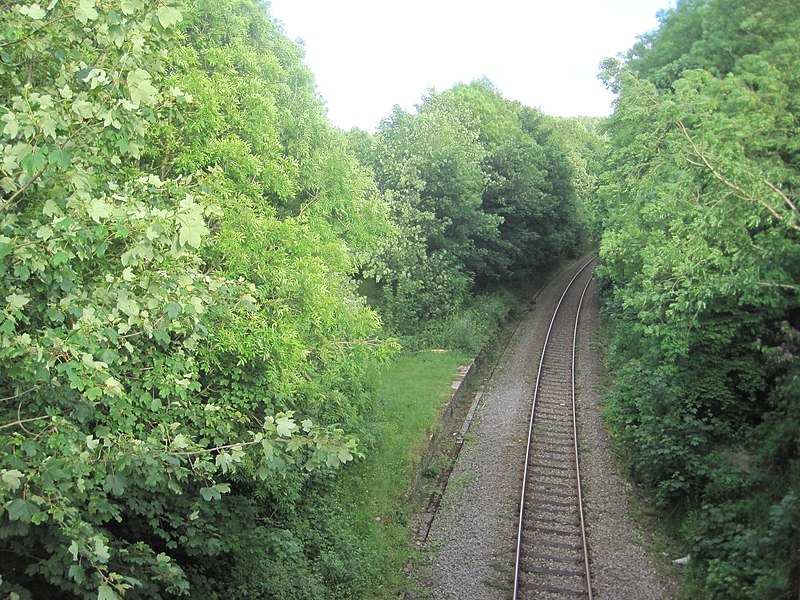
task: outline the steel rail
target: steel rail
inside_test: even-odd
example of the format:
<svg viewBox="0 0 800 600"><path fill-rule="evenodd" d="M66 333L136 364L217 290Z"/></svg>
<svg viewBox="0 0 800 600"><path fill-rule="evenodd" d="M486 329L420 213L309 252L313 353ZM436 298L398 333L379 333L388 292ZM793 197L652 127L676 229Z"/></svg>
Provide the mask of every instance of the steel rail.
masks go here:
<svg viewBox="0 0 800 600"><path fill-rule="evenodd" d="M588 600L593 600L587 539L586 534L581 479L577 426L576 385L576 361L578 330L582 306L587 290L594 278L590 277L583 289L576 313L573 335L571 371L572 405L572 419L574 439L574 445L577 485L577 494L580 528L587 596Z"/></svg>
<svg viewBox="0 0 800 600"><path fill-rule="evenodd" d="M513 590L513 600L518 600L520 570L526 494L529 475L529 467L536 406L544 363L548 345L559 309L575 281L587 267L595 261L597 257L593 257L578 270L566 286L554 310L545 338L538 368L532 403L527 440L521 495L519 509L519 517L515 558L515 566ZM584 552L586 557L586 545L584 536ZM581 511L581 526L583 529L583 517ZM591 588L587 578L587 589ZM585 566L588 573L588 559ZM574 379L572 386L574 391Z"/></svg>

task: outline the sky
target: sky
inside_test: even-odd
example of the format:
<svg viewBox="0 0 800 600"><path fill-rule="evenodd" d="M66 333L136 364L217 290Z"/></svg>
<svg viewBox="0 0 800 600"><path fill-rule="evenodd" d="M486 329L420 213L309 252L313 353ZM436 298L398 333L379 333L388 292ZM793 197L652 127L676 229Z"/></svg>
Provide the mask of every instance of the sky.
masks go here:
<svg viewBox="0 0 800 600"><path fill-rule="evenodd" d="M670 6L670 0L389 0L270 0L271 14L281 22L288 37L304 42L307 64L316 78L319 93L326 102L330 122L345 130L356 127L374 132L382 119L390 115L394 104L411 111L430 87L441 92L455 84L487 77L507 99L516 100L555 116L604 116L610 114L613 96L596 77L601 59L622 53L634 44L637 36L653 29L659 24L655 13Z"/></svg>

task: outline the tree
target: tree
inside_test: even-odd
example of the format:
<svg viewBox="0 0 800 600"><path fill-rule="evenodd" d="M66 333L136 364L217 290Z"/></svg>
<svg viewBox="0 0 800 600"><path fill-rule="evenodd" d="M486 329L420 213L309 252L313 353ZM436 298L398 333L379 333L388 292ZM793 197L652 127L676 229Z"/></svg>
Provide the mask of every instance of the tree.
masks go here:
<svg viewBox="0 0 800 600"><path fill-rule="evenodd" d="M663 505L686 510L686 533L697 565L691 570L700 594L716 598L782 597L797 587L797 572L790 567L800 538L795 527L784 529L800 491L796 449L785 445L790 425L774 435L765 424L790 420L797 409L797 395L785 376L796 368L796 359L776 349L793 347L798 310L798 228L797 109L798 75L794 58L799 46L794 33L800 14L794 4L778 1L753 3L709 1L683 2L662 16L662 27L633 49L626 63L606 63L610 85L620 93L609 126L612 144L602 196L607 215L600 253L608 303L616 324L613 359L616 374L610 409L622 437L627 441L635 476L653 488Z"/></svg>
<svg viewBox="0 0 800 600"><path fill-rule="evenodd" d="M422 319L444 317L460 305L470 292L494 287L540 267L553 258L576 251L584 217L573 183L578 175L577 164L566 160L568 138L556 133L557 120L503 98L489 82L481 81L466 85L460 84L440 94L429 93L413 115L396 108L392 116L383 122L372 146L351 134L351 141L362 149L362 159L372 160L378 184L390 204L399 233L386 241L385 248L364 272L382 284L382 302L391 323L408 332Z"/></svg>
<svg viewBox="0 0 800 600"><path fill-rule="evenodd" d="M298 540L301 519L293 519L312 472L325 472L354 458L359 416L370 399L369 369L384 348L376 338L380 322L357 295L350 277L386 218L368 176L347 153L344 141L326 123L298 48L286 40L258 2L203 2L185 14L170 2L79 2L18 5L0 15L2 58L0 64L3 214L0 223L0 374L0 521L2 592L41 597L171 597L192 594L212 598L230 582L201 563L210 557L242 574L285 561L321 581ZM265 514L274 515L278 524L263 523Z"/></svg>

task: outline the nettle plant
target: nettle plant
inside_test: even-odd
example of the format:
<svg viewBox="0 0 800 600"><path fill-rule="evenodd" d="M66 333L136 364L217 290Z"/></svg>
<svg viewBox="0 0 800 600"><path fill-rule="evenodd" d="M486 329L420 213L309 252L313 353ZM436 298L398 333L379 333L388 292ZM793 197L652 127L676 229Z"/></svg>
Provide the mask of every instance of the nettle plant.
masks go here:
<svg viewBox="0 0 800 600"><path fill-rule="evenodd" d="M323 428L288 411L271 415L267 406L248 401L245 408L215 402L208 382L216 376L200 358L210 336L204 322L209 310L257 311L256 289L249 281L224 279L203 263L200 253L220 215L203 174L166 180L138 168L144 136L151 124L176 117L193 99L179 89L160 89L165 54L180 36L173 28L181 19L180 10L169 2L53 0L47 4L5 4L0 15L0 339L0 541L2 593L20 596L62 592L108 599L136 589L187 593L188 581L170 552L178 548L187 555L209 535L203 519L237 479L267 478L290 462L310 470L351 460L356 443L339 429ZM128 517L138 519L148 531L136 537L120 526Z"/></svg>

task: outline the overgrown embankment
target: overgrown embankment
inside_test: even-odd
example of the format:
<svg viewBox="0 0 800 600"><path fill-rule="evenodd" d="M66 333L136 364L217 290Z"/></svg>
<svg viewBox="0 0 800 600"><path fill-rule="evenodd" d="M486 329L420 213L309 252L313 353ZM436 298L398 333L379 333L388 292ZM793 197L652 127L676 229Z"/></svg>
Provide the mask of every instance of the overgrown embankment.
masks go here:
<svg viewBox="0 0 800 600"><path fill-rule="evenodd" d="M753 2L706 0L681 3L663 14L660 29L643 37L622 62L608 61L605 78L620 95L608 126L612 147L599 208L604 230L600 254L605 303L613 324L610 363L614 384L608 395L608 416L626 449L632 476L652 492L692 559L687 570L686 597L724 599L795 598L800 588L800 386L800 319L800 219L796 192L800 186L798 37L800 11L795 3L776 0Z"/></svg>

